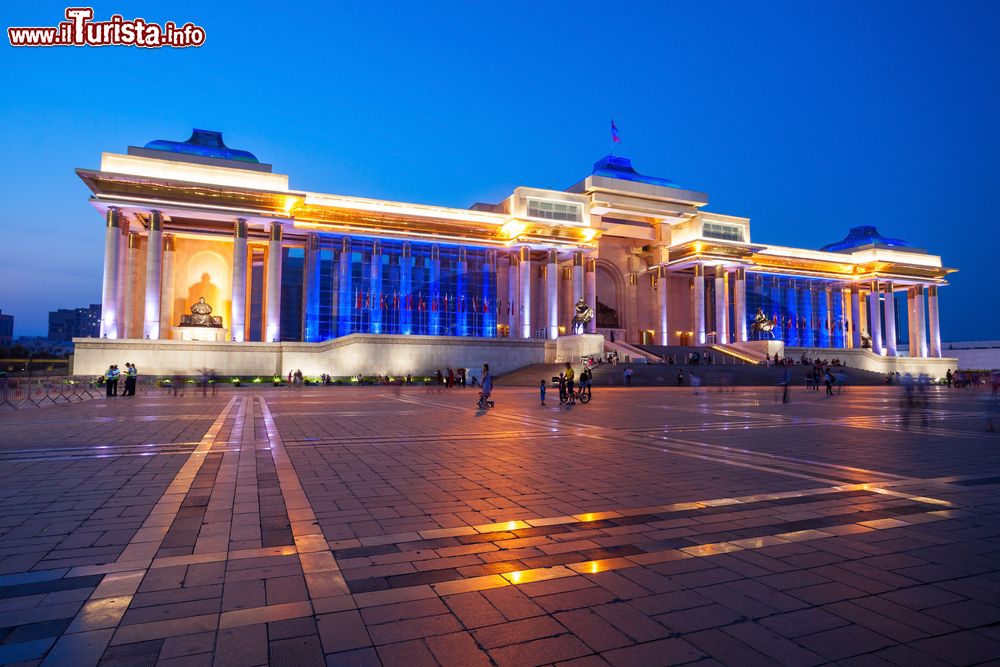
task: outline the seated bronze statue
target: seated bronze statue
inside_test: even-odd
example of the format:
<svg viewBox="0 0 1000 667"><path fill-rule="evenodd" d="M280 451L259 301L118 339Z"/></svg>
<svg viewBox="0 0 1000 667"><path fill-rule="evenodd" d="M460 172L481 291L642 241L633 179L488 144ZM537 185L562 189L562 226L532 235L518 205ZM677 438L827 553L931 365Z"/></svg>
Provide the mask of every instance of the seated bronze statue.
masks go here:
<svg viewBox="0 0 1000 667"><path fill-rule="evenodd" d="M573 333L578 334L584 333L586 325L594 319L594 311L588 306L582 297L575 305L574 310L574 314L572 319Z"/></svg>
<svg viewBox="0 0 1000 667"><path fill-rule="evenodd" d="M191 314L181 316L180 326L205 327L209 327L222 328L222 316L212 316L212 307L206 303L205 298L201 297L198 302L191 306Z"/></svg>

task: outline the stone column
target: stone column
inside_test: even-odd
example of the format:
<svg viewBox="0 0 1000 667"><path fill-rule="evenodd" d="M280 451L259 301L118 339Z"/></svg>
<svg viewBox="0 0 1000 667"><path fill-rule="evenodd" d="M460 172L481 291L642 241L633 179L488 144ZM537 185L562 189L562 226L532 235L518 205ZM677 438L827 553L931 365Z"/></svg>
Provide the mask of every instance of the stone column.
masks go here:
<svg viewBox="0 0 1000 667"><path fill-rule="evenodd" d="M282 258L282 225L278 222L272 222L270 228L270 234L268 246L266 291L265 342L280 342L281 296Z"/></svg>
<svg viewBox="0 0 1000 667"><path fill-rule="evenodd" d="M311 232L307 234L304 250L302 314L303 312L302 339L306 342L320 342L319 320L320 316L320 296L321 270L320 239L317 233Z"/></svg>
<svg viewBox="0 0 1000 667"><path fill-rule="evenodd" d="M440 247L436 244L431 245L431 256L429 270L429 301L428 305L429 321L429 333L432 335L442 335L440 323L441 319L440 314L440 309L442 305L440 301Z"/></svg>
<svg viewBox="0 0 1000 667"><path fill-rule="evenodd" d="M468 320L468 313L471 307L470 297L467 293L467 274L468 270L467 249L461 246L458 250L458 258L455 269L456 277L456 292L455 296L456 322L456 334L462 336L466 336L470 335Z"/></svg>
<svg viewBox="0 0 1000 667"><path fill-rule="evenodd" d="M585 287L584 286L584 253L581 251L575 251L573 254L572 277L572 301L574 305L581 299L584 298Z"/></svg>
<svg viewBox="0 0 1000 667"><path fill-rule="evenodd" d="M372 244L370 271L370 301L371 305L370 312L370 332L376 334L383 333L382 326L382 306L384 302L384 297L382 293L382 248L380 239L373 239Z"/></svg>
<svg viewBox="0 0 1000 667"><path fill-rule="evenodd" d="M888 356L897 356L897 344L893 284L892 282L885 282L883 287L884 299L885 323L885 348Z"/></svg>
<svg viewBox="0 0 1000 667"><path fill-rule="evenodd" d="M729 344L728 327L728 310L726 276L726 271L724 265L717 265L715 268L715 307L716 321L717 343L722 344Z"/></svg>
<svg viewBox="0 0 1000 667"><path fill-rule="evenodd" d="M861 349L861 320L860 297L860 291L858 286L854 285L847 290L849 294L850 302L850 317L851 347L857 349Z"/></svg>
<svg viewBox="0 0 1000 667"><path fill-rule="evenodd" d="M658 345L670 345L670 340L668 310L668 271L664 266L660 265L657 269L656 293L657 297L659 333Z"/></svg>
<svg viewBox="0 0 1000 667"><path fill-rule="evenodd" d="M694 340L696 345L705 345L707 341L706 334L705 301L704 267L700 264L694 264L692 308L692 320L694 324Z"/></svg>
<svg viewBox="0 0 1000 667"><path fill-rule="evenodd" d="M918 357L928 357L927 332L926 327L924 297L924 285L918 285L915 290L916 302L915 301L917 324L916 333L917 337L916 344L918 352Z"/></svg>
<svg viewBox="0 0 1000 667"><path fill-rule="evenodd" d="M160 332L160 319L162 256L162 215L160 211L152 210L149 217L149 227L147 239L147 253L145 279L143 334L146 339L158 339Z"/></svg>
<svg viewBox="0 0 1000 667"><path fill-rule="evenodd" d="M596 333L597 325L597 310L596 287L596 259L592 258L588 258L585 263L584 297L587 304L594 314L593 318L587 327L587 333Z"/></svg>
<svg viewBox="0 0 1000 667"><path fill-rule="evenodd" d="M338 336L344 336L354 333L354 312L356 300L352 291L351 250L351 237L342 237L338 269L338 321L337 326Z"/></svg>
<svg viewBox="0 0 1000 667"><path fill-rule="evenodd" d="M404 334L411 334L413 329L412 322L412 275L413 261L410 241L403 241L400 260L400 331Z"/></svg>
<svg viewBox="0 0 1000 667"><path fill-rule="evenodd" d="M530 248L522 245L519 249L519 287L520 291L519 308L521 333L520 338L528 339L532 337L532 318L531 283L532 279L531 270Z"/></svg>
<svg viewBox="0 0 1000 667"><path fill-rule="evenodd" d="M735 294L734 313L735 320L734 324L736 337L737 342L747 342L748 336L746 310L746 270L743 268L736 268L734 287Z"/></svg>
<svg viewBox="0 0 1000 667"><path fill-rule="evenodd" d="M573 266L559 266L560 283L558 291L559 295L559 315L560 327L564 327L564 332L573 333L573 328L572 319L575 312L574 303L572 300L573 290Z"/></svg>
<svg viewBox="0 0 1000 667"><path fill-rule="evenodd" d="M137 309L139 286L139 270L141 254L141 241L138 233L130 232L127 238L127 244L128 250L125 289L125 304L123 312L123 327L126 338L139 338L138 328L140 315Z"/></svg>
<svg viewBox="0 0 1000 667"><path fill-rule="evenodd" d="M512 252L508 254L508 316L509 338L520 338L520 294L519 281L520 273L517 254Z"/></svg>
<svg viewBox="0 0 1000 667"><path fill-rule="evenodd" d="M927 302L929 333L929 356L937 358L942 357L942 346L939 319L938 294L938 287L935 285L928 285Z"/></svg>
<svg viewBox="0 0 1000 667"><path fill-rule="evenodd" d="M880 297L879 282L875 279L871 284L871 290L869 296L869 332L871 339L872 351L876 354L881 355L883 351L882 330L880 308Z"/></svg>
<svg viewBox="0 0 1000 667"><path fill-rule="evenodd" d="M117 293L118 281L117 276L119 264L120 244L120 210L116 207L109 207L106 216L106 230L104 268L102 288L102 308L100 332L101 338L118 339L118 298Z"/></svg>
<svg viewBox="0 0 1000 667"><path fill-rule="evenodd" d="M473 295L482 306L479 326L474 328L472 335L487 337L498 337L497 327L499 311L497 250L493 249L487 249L484 254L484 259L482 275L483 283L480 294Z"/></svg>
<svg viewBox="0 0 1000 667"><path fill-rule="evenodd" d="M127 283L128 261L130 253L128 242L130 231L130 221L128 217L123 215L121 218L120 227L117 279L117 306L118 330L117 337L121 339L128 338L128 311L127 300L128 294Z"/></svg>
<svg viewBox="0 0 1000 667"><path fill-rule="evenodd" d="M161 273L160 306L159 312L160 320L159 339L171 339L171 327L175 325L173 314L174 261L174 254L175 240L173 234L164 234L162 239L163 245Z"/></svg>
<svg viewBox="0 0 1000 667"><path fill-rule="evenodd" d="M549 340L555 340L559 335L558 265L558 259L556 250L550 249L547 253L547 265L544 267L546 279L547 321L547 332Z"/></svg>
<svg viewBox="0 0 1000 667"><path fill-rule="evenodd" d="M230 334L232 342L245 342L246 318L247 264L247 221L243 218L237 218L234 226L232 267L233 265L232 282Z"/></svg>

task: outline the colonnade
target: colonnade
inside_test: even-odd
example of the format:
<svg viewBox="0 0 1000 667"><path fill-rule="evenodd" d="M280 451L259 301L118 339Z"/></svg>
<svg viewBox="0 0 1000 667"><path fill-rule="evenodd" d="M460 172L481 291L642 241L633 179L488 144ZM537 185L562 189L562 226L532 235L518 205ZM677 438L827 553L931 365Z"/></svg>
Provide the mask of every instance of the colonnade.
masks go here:
<svg viewBox="0 0 1000 667"><path fill-rule="evenodd" d="M596 260L585 256L584 251L573 251L569 266L560 263L557 249L544 250L543 261L536 267L530 246L520 246L507 253L507 263L500 267L498 275L507 283L508 322L510 337L526 339L533 338L535 330L543 330L545 338L556 339L562 332L573 333L570 329L575 304L581 299L596 313L597 306L596 289ZM596 317L586 326L586 333L596 333ZM537 302L542 303L540 321L533 320ZM538 288L534 289L536 270L538 277Z"/></svg>

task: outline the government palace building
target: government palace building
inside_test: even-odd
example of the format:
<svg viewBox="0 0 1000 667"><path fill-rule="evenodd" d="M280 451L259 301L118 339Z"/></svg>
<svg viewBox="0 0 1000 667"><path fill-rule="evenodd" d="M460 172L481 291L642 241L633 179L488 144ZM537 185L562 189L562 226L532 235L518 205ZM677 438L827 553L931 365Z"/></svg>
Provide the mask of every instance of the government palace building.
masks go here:
<svg viewBox="0 0 1000 667"><path fill-rule="evenodd" d="M759 360L782 344L786 355L801 350L829 357L864 354L872 363L906 358L931 360L942 356L938 295L950 272L938 257L903 240L884 237L872 226L854 226L843 239L818 249L800 249L755 241L748 218L709 212L707 195L637 171L627 157L608 155L564 191L518 186L505 200L461 209L298 190L249 152L226 147L220 132L195 130L187 141L157 140L121 153L102 153L99 169L77 169L106 225L100 340L78 339L78 357L92 355L95 368L109 361L97 352L127 338L131 349L147 348L146 368L179 365L181 351L234 372L255 371L254 361L230 362L243 348L274 357L274 373L286 372L289 354L330 354L347 340L371 346L421 344L397 358L375 355L389 372L422 372L443 359L442 342L456 350L473 350L468 365L501 349L517 350L507 365L554 360L555 342L574 335L573 315L585 305L595 314L582 333L602 335L605 344L639 353L637 346L709 346Z"/></svg>

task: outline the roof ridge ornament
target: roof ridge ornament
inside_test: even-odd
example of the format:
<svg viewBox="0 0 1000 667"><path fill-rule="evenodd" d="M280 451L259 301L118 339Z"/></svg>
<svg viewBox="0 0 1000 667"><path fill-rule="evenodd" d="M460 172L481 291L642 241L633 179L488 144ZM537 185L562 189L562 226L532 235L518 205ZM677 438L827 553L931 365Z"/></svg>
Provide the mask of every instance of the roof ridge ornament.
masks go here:
<svg viewBox="0 0 1000 667"><path fill-rule="evenodd" d="M148 143L143 147L147 149L228 160L232 160L256 164L260 164L259 160L252 153L243 150L228 148L224 142L221 131L208 130L193 128L191 136L184 142L157 139Z"/></svg>

